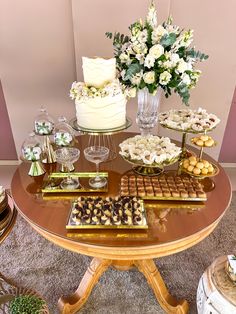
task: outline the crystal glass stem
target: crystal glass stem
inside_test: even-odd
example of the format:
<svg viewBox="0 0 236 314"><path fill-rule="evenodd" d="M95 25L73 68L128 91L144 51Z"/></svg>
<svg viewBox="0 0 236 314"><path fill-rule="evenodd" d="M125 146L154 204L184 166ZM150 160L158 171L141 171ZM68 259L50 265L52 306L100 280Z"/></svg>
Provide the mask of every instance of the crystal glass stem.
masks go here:
<svg viewBox="0 0 236 314"><path fill-rule="evenodd" d="M98 181L100 180L99 173L99 162L96 162L96 176L95 180Z"/></svg>

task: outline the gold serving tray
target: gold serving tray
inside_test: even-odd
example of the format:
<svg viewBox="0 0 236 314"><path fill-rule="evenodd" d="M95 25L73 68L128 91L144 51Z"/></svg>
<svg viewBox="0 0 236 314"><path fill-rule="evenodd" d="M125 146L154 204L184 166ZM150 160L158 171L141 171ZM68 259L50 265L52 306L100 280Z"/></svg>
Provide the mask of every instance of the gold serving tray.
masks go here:
<svg viewBox="0 0 236 314"><path fill-rule="evenodd" d="M107 192L108 190L108 181L105 187L98 189L91 188L89 185L88 179L96 176L96 172L80 172L66 173L56 172L49 175L48 179L44 184L42 189L42 193L48 193L52 194L61 193L77 193L98 192ZM62 189L60 188L60 184L63 179L67 177L67 176L79 178L80 184L80 188L74 189ZM100 176L108 178L108 173L106 172L99 172ZM50 187L50 183L51 184L55 185L52 187Z"/></svg>
<svg viewBox="0 0 236 314"><path fill-rule="evenodd" d="M141 205L142 209L143 217L144 224L142 225L104 225L100 224L96 225L90 224L83 224L77 225L72 219L72 212L74 204L75 203L72 203L72 207L69 216L68 221L66 227L66 229L109 229L114 229L112 230L119 229L148 229L146 213L144 206L144 202L142 201L141 200Z"/></svg>
<svg viewBox="0 0 236 314"><path fill-rule="evenodd" d="M207 201L207 197L203 198L197 197L193 198L189 197L166 197L150 196L142 196L142 199L145 200L151 200L168 201L187 201L191 202L192 201L197 202L195 201L199 202L202 202Z"/></svg>
<svg viewBox="0 0 236 314"><path fill-rule="evenodd" d="M192 177L196 178L200 180L206 178L214 177L215 176L219 174L220 170L217 166L218 165L216 165L211 162L212 167L213 165L214 171L214 172L210 174L200 175L192 174L194 173L190 172L182 167L181 170L183 172L191 176Z"/></svg>

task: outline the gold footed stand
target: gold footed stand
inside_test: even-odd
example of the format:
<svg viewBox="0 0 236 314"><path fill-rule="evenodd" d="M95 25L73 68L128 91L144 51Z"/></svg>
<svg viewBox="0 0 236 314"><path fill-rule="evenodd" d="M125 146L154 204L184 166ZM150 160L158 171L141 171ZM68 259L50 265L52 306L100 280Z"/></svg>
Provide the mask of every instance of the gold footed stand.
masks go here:
<svg viewBox="0 0 236 314"><path fill-rule="evenodd" d="M77 119L73 118L70 122L70 124L74 130L81 132L83 134L88 134L89 136L88 146L104 146L108 148L109 150L109 155L107 161L109 161L114 160L117 156L116 147L113 140L113 134L119 133L129 128L132 124L132 122L130 118L126 117L126 121L124 125L122 125L119 127L107 129L88 129L78 125L77 123Z"/></svg>
<svg viewBox="0 0 236 314"><path fill-rule="evenodd" d="M39 160L37 161L32 161L30 169L28 173L28 175L33 177L37 176L41 176L42 175L46 173L44 172L46 172L42 166L41 162Z"/></svg>
<svg viewBox="0 0 236 314"><path fill-rule="evenodd" d="M140 175L145 176L157 176L161 174L161 172L162 174L164 170L163 168L155 167L136 166L133 166L132 168L134 172Z"/></svg>
<svg viewBox="0 0 236 314"><path fill-rule="evenodd" d="M69 296L60 298L58 303L59 309L61 314L74 314L78 312L85 303L90 295L94 287L102 275L109 267L113 267L118 270L126 271L136 266L140 272L144 275L154 292L158 302L165 312L169 314L184 314L188 313L189 306L186 300L177 301L170 295L164 282L153 260L152 259L142 260L109 260L105 259L93 258L84 276L81 281L79 286L75 293Z"/></svg>
<svg viewBox="0 0 236 314"><path fill-rule="evenodd" d="M45 155L45 157L42 161L42 163L47 164L57 163L56 162L56 158L55 153L53 149L52 144L51 144L49 136L45 135L47 136L44 136L43 143Z"/></svg>

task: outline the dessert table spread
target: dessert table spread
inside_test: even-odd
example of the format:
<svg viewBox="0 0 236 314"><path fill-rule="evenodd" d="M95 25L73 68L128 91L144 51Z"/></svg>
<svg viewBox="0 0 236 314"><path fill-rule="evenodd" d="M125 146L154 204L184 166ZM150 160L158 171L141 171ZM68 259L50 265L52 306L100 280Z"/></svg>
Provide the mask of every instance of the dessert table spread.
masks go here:
<svg viewBox="0 0 236 314"><path fill-rule="evenodd" d="M215 189L207 193L207 202L145 201L145 206L148 226L148 230L105 230L101 229L91 230L67 230L66 226L71 208L71 200L82 194L58 194L42 195L40 177L34 179L28 176L29 163L22 163L17 169L12 180L11 188L14 201L20 213L35 230L50 241L66 249L82 254L93 257L91 263L75 293L67 297L60 297L59 306L61 313L76 313L86 301L99 278L108 267L113 266L120 270L126 270L136 266L144 275L152 288L161 307L168 313L188 313L188 304L186 300L177 301L170 295L160 274L153 260L155 258L170 255L184 250L201 241L211 233L220 221L230 203L231 197L231 188L229 180L226 174L219 164L207 155L208 161L213 161L220 169L219 175L213 178ZM100 171L108 171L108 192L98 193L89 193L89 195L105 197L109 196L114 197L119 194L121 176L130 171L132 166L119 155L112 161L102 163ZM88 172L95 171L95 165L84 158L83 151L88 142L88 135L82 135L77 138L77 145L81 152L80 159L74 164L77 172ZM124 132L113 135L113 139L116 146L127 138L133 136L135 133ZM176 170L176 164L165 170Z"/></svg>

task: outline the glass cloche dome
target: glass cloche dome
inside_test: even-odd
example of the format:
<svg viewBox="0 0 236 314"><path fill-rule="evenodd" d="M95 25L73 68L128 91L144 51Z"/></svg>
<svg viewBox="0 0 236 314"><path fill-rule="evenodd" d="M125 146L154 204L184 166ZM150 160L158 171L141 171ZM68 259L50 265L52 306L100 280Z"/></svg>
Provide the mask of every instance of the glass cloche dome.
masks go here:
<svg viewBox="0 0 236 314"><path fill-rule="evenodd" d="M22 154L22 158L27 161L36 161L40 160L42 152L43 152L42 145L39 139L35 134L34 132L33 132L29 134L29 135L23 143L21 149Z"/></svg>
<svg viewBox="0 0 236 314"><path fill-rule="evenodd" d="M59 117L58 122L55 126L54 137L54 141L57 146L62 147L72 146L72 145L74 141L74 132L71 126L67 123L67 119L66 118L62 116L63 117Z"/></svg>
<svg viewBox="0 0 236 314"><path fill-rule="evenodd" d="M52 134L54 127L54 119L48 114L47 110L43 107L42 108L41 106L39 115L35 118L34 126L35 132L38 135L48 135Z"/></svg>

